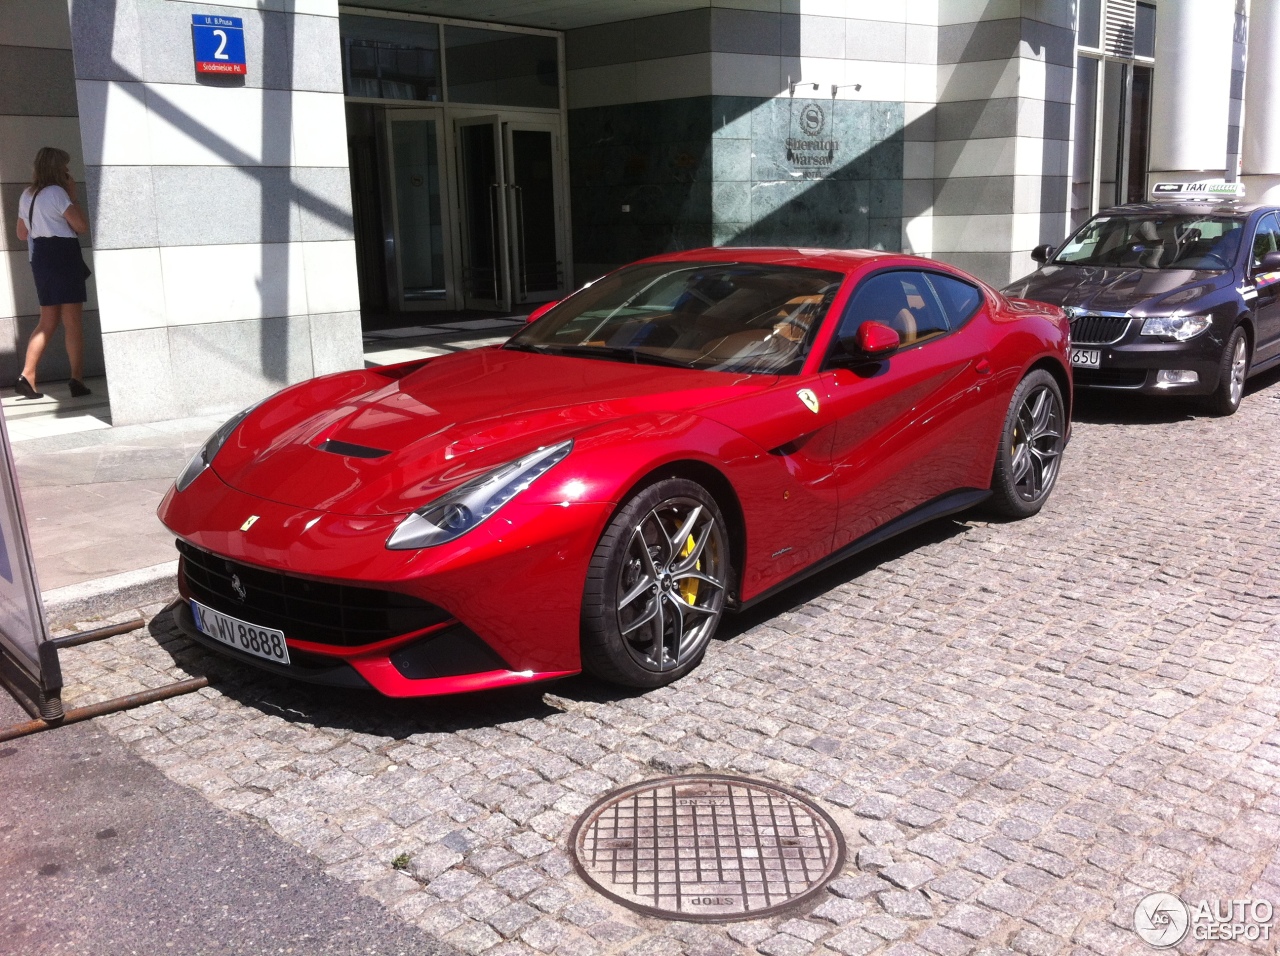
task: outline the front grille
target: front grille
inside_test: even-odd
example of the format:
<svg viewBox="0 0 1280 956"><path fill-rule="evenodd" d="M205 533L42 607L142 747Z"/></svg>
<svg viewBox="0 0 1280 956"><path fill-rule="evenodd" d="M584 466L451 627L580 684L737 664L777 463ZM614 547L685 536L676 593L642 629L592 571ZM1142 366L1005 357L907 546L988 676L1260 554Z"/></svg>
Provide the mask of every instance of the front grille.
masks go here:
<svg viewBox="0 0 1280 956"><path fill-rule="evenodd" d="M1073 382L1077 387L1118 388L1140 388L1146 383L1147 373L1146 369L1089 369L1075 368L1073 372Z"/></svg>
<svg viewBox="0 0 1280 956"><path fill-rule="evenodd" d="M1071 323L1071 345L1105 345L1115 343L1123 337L1131 320L1126 316L1107 316L1086 314L1073 319Z"/></svg>
<svg viewBox="0 0 1280 956"><path fill-rule="evenodd" d="M362 646L423 629L452 619L450 614L440 607L398 592L313 581L225 559L179 540L177 546L182 558L182 572L191 596L209 607L265 627L280 629L288 638L340 646ZM242 600L233 584L234 575L246 595Z"/></svg>

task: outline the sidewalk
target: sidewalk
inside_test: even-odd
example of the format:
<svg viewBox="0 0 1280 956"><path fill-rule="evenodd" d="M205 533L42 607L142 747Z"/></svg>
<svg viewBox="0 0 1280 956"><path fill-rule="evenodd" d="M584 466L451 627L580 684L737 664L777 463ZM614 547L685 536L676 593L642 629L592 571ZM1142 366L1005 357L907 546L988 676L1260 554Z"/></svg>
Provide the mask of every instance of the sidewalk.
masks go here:
<svg viewBox="0 0 1280 956"><path fill-rule="evenodd" d="M17 467L38 577L52 625L92 619L175 595L176 556L172 537L155 517L155 510L178 472L225 416L202 417L112 428L105 379L89 379L94 395L72 400L62 384L52 384L44 399L30 401L6 394L2 402ZM520 326L522 319L482 319L368 333L365 339L366 366L389 364L502 342Z"/></svg>

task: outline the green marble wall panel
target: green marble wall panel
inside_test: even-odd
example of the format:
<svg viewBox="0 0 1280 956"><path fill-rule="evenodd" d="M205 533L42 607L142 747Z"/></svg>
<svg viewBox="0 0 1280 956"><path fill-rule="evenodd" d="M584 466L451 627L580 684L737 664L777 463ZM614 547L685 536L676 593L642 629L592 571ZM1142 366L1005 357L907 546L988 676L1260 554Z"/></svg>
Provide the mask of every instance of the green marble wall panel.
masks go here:
<svg viewBox="0 0 1280 956"><path fill-rule="evenodd" d="M656 253L709 244L825 246L898 250L901 242L904 108L902 103L715 96L569 110L569 152L575 258L588 272Z"/></svg>

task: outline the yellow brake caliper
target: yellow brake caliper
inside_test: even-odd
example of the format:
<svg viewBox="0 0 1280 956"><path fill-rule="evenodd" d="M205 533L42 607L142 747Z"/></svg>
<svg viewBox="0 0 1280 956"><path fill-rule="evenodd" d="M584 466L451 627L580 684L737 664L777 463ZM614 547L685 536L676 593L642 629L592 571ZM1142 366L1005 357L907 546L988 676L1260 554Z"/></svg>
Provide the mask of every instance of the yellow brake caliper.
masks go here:
<svg viewBox="0 0 1280 956"><path fill-rule="evenodd" d="M679 593L686 603L692 606L696 604L700 581L694 578L684 578L679 585ZM694 538L690 534L679 556L683 558L689 556L695 548ZM701 570L701 559L695 563L695 570Z"/></svg>

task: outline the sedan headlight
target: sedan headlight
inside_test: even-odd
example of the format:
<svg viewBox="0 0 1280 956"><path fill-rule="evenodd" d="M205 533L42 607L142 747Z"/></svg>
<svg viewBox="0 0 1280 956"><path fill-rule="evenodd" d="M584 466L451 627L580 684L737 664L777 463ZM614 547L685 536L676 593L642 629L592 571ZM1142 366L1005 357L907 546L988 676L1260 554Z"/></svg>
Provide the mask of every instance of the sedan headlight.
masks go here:
<svg viewBox="0 0 1280 956"><path fill-rule="evenodd" d="M571 439L555 445L542 447L523 457L503 465L454 489L405 518L386 541L387 549L404 550L424 548L452 541L479 525L548 470L567 456L574 444Z"/></svg>
<svg viewBox="0 0 1280 956"><path fill-rule="evenodd" d="M1146 318L1140 333L1145 336L1161 336L1173 338L1177 341L1185 341L1205 331L1213 323L1210 315L1174 315L1170 316L1155 316Z"/></svg>
<svg viewBox="0 0 1280 956"><path fill-rule="evenodd" d="M196 454L184 468L178 477L176 484L177 491L182 492L209 466L217 453L238 426L258 404L253 405L239 412L222 425L209 437Z"/></svg>

